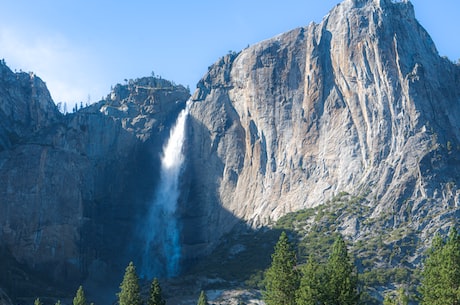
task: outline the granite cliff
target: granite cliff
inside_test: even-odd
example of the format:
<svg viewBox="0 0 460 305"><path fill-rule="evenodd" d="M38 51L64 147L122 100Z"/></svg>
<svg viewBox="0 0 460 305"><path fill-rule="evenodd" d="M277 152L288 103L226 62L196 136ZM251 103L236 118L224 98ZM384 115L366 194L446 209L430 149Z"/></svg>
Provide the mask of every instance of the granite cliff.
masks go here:
<svg viewBox="0 0 460 305"><path fill-rule="evenodd" d="M409 225L425 237L435 230L450 225L452 218L458 218L459 186L460 94L460 67L440 56L430 36L416 20L413 5L408 1L372 0L346 0L331 10L321 23L298 28L224 57L214 64L199 83L191 109L190 170L196 178L191 185L195 200L204 207L199 223L208 222L209 229L204 233L203 240L214 240L242 219L254 227L268 226L287 213L324 204L342 192L366 199L366 214L350 215L343 220L342 231L355 240L366 232ZM363 219L375 225L363 225Z"/></svg>
<svg viewBox="0 0 460 305"><path fill-rule="evenodd" d="M66 115L60 113L52 101L44 83L32 74L14 73L3 63L0 67L1 79L0 115L2 119L0 162L0 225L1 255L3 264L1 282L15 297L33 297L36 289L44 289L40 283L52 283L63 289L88 280L97 284L100 278L103 284L112 274L119 275L123 271L130 249L126 246L133 237L136 223L146 208L157 180L159 157L162 145L170 127L190 96L188 90L165 80L154 78L141 78L124 85L116 85L108 96L100 102Z"/></svg>

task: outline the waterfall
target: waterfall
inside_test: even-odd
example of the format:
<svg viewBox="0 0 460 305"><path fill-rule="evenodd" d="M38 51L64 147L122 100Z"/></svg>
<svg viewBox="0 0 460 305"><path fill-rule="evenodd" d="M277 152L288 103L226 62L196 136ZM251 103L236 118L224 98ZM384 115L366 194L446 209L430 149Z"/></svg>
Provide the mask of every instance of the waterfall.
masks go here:
<svg viewBox="0 0 460 305"><path fill-rule="evenodd" d="M141 275L147 278L160 277L175 277L179 272L181 254L180 233L180 229L177 217L177 203L180 193L179 181L182 171L185 158L183 152L183 145L185 138L186 131L185 129L190 103L187 102L186 108L180 112L175 124L170 133L169 139L164 147L161 160L160 181L153 200L150 205L150 209L147 216L147 220L143 229L145 236L145 247L142 259Z"/></svg>

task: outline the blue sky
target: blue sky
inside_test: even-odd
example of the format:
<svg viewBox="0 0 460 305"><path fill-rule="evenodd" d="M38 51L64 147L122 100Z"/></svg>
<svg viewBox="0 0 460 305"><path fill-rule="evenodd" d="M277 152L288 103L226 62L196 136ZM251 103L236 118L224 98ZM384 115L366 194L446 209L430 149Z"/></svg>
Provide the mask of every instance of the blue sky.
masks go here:
<svg viewBox="0 0 460 305"><path fill-rule="evenodd" d="M238 51L247 46L297 27L307 25L312 21L319 22L328 11L340 1L322 0L241 0L225 1L213 0L195 1L173 0L166 1L144 0L118 1L110 0L4 0L0 12L0 55L13 70L33 71L46 82L55 101L65 101L70 104L81 101L95 102L110 92L110 86L128 79L151 75L152 71L164 78L189 86L192 90L211 64L231 50ZM454 60L460 59L460 0L412 0L418 20L428 30L435 42L441 55L445 55Z"/></svg>

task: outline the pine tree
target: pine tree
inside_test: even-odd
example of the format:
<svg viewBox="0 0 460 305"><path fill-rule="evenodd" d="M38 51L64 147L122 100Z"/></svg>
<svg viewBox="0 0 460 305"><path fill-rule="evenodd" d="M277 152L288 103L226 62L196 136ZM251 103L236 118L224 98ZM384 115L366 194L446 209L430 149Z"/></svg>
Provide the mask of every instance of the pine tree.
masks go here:
<svg viewBox="0 0 460 305"><path fill-rule="evenodd" d="M198 305L209 305L206 293L203 291L201 291L197 304Z"/></svg>
<svg viewBox="0 0 460 305"><path fill-rule="evenodd" d="M266 288L263 297L267 305L291 305L295 304L295 293L299 285L299 274L297 269L296 271L296 257L291 245L285 232L282 233L275 247L274 253L272 255L272 262L265 274L265 284Z"/></svg>
<svg viewBox="0 0 460 305"><path fill-rule="evenodd" d="M126 269L122 283L120 285L120 292L117 294L118 298L118 305L142 305L142 300L140 294L139 278L138 278L134 264L130 262Z"/></svg>
<svg viewBox="0 0 460 305"><path fill-rule="evenodd" d="M77 289L76 295L73 299L73 305L87 305L87 303L83 288L82 286L79 286L78 291Z"/></svg>
<svg viewBox="0 0 460 305"><path fill-rule="evenodd" d="M39 298L36 298L34 302L34 305L43 305L43 304Z"/></svg>
<svg viewBox="0 0 460 305"><path fill-rule="evenodd" d="M146 303L149 305L165 305L166 303L162 296L162 293L161 288L159 282L157 278L154 278L154 279L151 284L148 302Z"/></svg>
<svg viewBox="0 0 460 305"><path fill-rule="evenodd" d="M420 289L419 289L422 296L421 305L443 305L460 304L460 235L454 227L449 233L448 240L444 242L440 235L436 235L433 240L424 263L424 268L422 272L422 277Z"/></svg>
<svg viewBox="0 0 460 305"><path fill-rule="evenodd" d="M357 287L358 283L358 278L353 264L348 254L347 248L343 237L339 234L332 247L332 251L327 263L326 269L327 277L327 282L325 285L325 303L328 304L355 305L359 298Z"/></svg>
<svg viewBox="0 0 460 305"><path fill-rule="evenodd" d="M324 276L319 265L318 265L313 256L310 257L307 263L302 269L302 276L300 281L300 285L296 293L296 304L301 305L312 305L321 304L324 298L322 289L323 279Z"/></svg>

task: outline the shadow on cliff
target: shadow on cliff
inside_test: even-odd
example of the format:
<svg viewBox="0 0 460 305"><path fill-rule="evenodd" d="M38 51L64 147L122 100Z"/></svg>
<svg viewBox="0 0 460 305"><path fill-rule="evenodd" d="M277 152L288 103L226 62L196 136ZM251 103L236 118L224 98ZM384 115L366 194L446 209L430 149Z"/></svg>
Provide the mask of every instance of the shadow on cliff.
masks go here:
<svg viewBox="0 0 460 305"><path fill-rule="evenodd" d="M227 280L245 281L255 274L259 274L269 265L274 246L280 234L279 230L264 229L254 230L248 227L244 222L222 206L219 199L219 184L224 171L224 163L214 153L210 156L195 152L199 147L193 146L192 141L187 140L183 149L187 158L183 174L180 180L181 193L179 198L177 216L181 231L181 244L182 250L181 273L178 278L189 275L194 276L218 277ZM124 274L124 269L131 260L137 267L138 274L141 274L142 259L145 243L138 231L138 224L142 222L153 200L159 180L161 150L168 137L170 128L166 128L162 135L147 142L139 148L131 164L126 167L131 169L123 179L124 191L119 194L117 209L101 206L96 214L99 221L103 223L103 230L109 231L101 242L104 247L104 253L101 258L93 261L88 270L90 276L86 283L89 296L99 304L105 304L114 301ZM187 139L193 136L193 130L206 128L202 123L190 116L187 125ZM202 139L202 147L210 147L213 143L209 135ZM168 126L173 126L177 115L172 114ZM208 179L200 179L204 174ZM95 230L88 230L88 235ZM143 279L144 282L152 279Z"/></svg>
<svg viewBox="0 0 460 305"><path fill-rule="evenodd" d="M190 115L187 128L187 140L184 149L188 158L181 182L181 196L179 200L179 215L182 228L182 276L204 276L210 278L218 278L228 281L246 281L253 277L261 276L262 272L270 264L274 246L279 238L280 230L266 228L252 229L245 222L223 207L220 200L219 190L225 168L224 162L219 158L216 152L219 135L215 135L213 140L211 134L204 124ZM194 137L201 135L198 142Z"/></svg>
<svg viewBox="0 0 460 305"><path fill-rule="evenodd" d="M86 203L85 210L85 217L91 220L82 229L82 234L85 238L83 242L86 260L84 264L85 268L84 272L86 276L84 286L90 300L94 300L98 304L109 304L116 300L116 296L126 267L130 261L138 262L145 246L144 241L140 240L137 233L138 225L147 213L159 181L161 163L160 160L163 146L169 135L169 131L174 124L177 115L184 107L178 107L175 111L171 112L164 123L166 127L160 133L154 134L145 142L138 141L131 153L118 162L111 163L104 169L103 178L106 182L103 193L107 196Z"/></svg>
<svg viewBox="0 0 460 305"><path fill-rule="evenodd" d="M207 283L200 289L214 289L228 287L228 283L236 283L237 286L245 286L253 288L259 288L263 278L263 274L270 264L275 245L278 240L282 230L274 228L267 228L253 229L249 227L242 221L232 229L232 230L221 237L215 244L214 248L206 255L187 261L184 266L183 276L192 276L205 277L209 279L219 279L216 281L212 280Z"/></svg>

